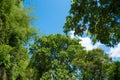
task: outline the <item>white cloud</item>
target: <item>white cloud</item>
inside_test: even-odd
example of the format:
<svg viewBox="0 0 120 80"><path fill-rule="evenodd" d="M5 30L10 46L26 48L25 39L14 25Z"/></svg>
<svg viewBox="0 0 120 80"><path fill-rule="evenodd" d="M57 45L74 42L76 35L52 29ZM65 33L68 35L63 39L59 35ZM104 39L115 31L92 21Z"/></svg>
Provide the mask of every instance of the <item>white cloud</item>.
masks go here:
<svg viewBox="0 0 120 80"><path fill-rule="evenodd" d="M112 54L110 56L114 58L118 58L119 57L120 59L120 42L116 47L112 48L110 48L110 52Z"/></svg>
<svg viewBox="0 0 120 80"><path fill-rule="evenodd" d="M92 43L91 39L88 37L83 37L85 38L79 37L77 35L77 38L81 39L83 41L80 41L80 44L84 47L85 47L86 50L91 50L97 48L102 45L103 47L104 45L99 42L97 42L94 46ZM120 58L120 42L116 47L112 48L111 47L107 53L111 56L109 57L116 58ZM70 34L69 34L71 38L76 38L76 37L75 35L74 37L74 32L76 31L70 31ZM106 49L105 47L104 49Z"/></svg>
<svg viewBox="0 0 120 80"><path fill-rule="evenodd" d="M84 46L86 50L90 50L98 48L100 45L103 45L99 42L97 42L94 46L92 43L91 39L88 37L84 37L86 38L78 37L83 41L80 41L81 45Z"/></svg>
<svg viewBox="0 0 120 80"><path fill-rule="evenodd" d="M70 31L70 33L69 34L71 38L75 38L74 33L76 31Z"/></svg>
<svg viewBox="0 0 120 80"><path fill-rule="evenodd" d="M99 42L97 42L94 46L92 43L91 39L88 37L83 37L85 38L79 37L77 37L83 41L80 41L80 44L84 47L85 47L86 50L91 50L97 48L101 45L103 45ZM70 36L71 38L75 38L74 33L74 31L70 31Z"/></svg>

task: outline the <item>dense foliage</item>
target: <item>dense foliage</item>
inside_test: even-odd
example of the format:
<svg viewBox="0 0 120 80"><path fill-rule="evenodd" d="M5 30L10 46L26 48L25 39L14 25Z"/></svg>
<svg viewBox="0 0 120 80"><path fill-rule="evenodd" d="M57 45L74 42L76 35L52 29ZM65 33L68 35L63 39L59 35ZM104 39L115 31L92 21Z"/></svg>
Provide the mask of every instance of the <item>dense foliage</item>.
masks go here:
<svg viewBox="0 0 120 80"><path fill-rule="evenodd" d="M83 35L84 31L87 30L88 35L90 35L94 43L98 41L99 41L104 44L108 46L113 46L119 43L117 42L120 42L120 34L119 36L120 32L120 0L72 0L72 3L70 11L70 15L66 17L66 22L64 26L64 32L67 33L69 31L73 30L75 31L75 35Z"/></svg>
<svg viewBox="0 0 120 80"><path fill-rule="evenodd" d="M28 41L34 34L34 32L30 26L30 17L29 17L27 12L24 10L23 9L21 0L0 0L0 78L4 80L15 80L20 76L24 76L24 74L23 73L27 65L29 60L29 56L27 50L24 46Z"/></svg>
<svg viewBox="0 0 120 80"><path fill-rule="evenodd" d="M29 26L30 18L25 10L22 9L22 6L20 6L21 3L18 4L18 0L12 0L8 1L4 0L1 0L0 3L0 38L1 36L0 40L0 44L7 44L11 46L16 46L21 44L26 41L28 41L29 37L30 38L32 34L32 30Z"/></svg>
<svg viewBox="0 0 120 80"><path fill-rule="evenodd" d="M37 38L36 36L37 31L36 33L35 29L30 26L30 22L31 18L29 17L28 12L24 9L22 4L22 0L0 0L0 80L119 80L120 68L120 62L114 62L103 50L99 49L95 49L88 51L87 51L81 46L80 41L81 40L75 39L71 39L69 36L60 34L44 36L38 36ZM113 42L114 45L114 41L115 39L115 45L119 40L119 34L118 36L119 31L118 27L119 25L119 21L115 21L113 26L117 25L115 26L117 27L112 27L112 29L110 25L111 35L115 36L114 38L113 36L113 41L112 43L110 38L109 40L111 43L110 42L110 46ZM112 13L113 17L116 15L115 20L118 16L119 18L118 8L112 7L116 9L114 13ZM73 6L74 8L78 2L79 4L79 0L73 0L72 8ZM94 36L95 34L98 36L94 37L99 40L98 38L96 37L101 35L96 33L100 31L98 31L93 34L92 34L91 30L87 30ZM29 46L27 46L31 38L35 42ZM74 15L70 16L66 19L71 21L71 20ZM111 3L117 6L120 4L118 3L119 4L114 3ZM96 8L96 12L92 15L96 14L98 16L97 10ZM88 3L86 3L87 0L83 3L83 5ZM73 29L74 28L69 28L68 31ZM115 30L116 28L117 32L111 32ZM104 5L105 7L108 6L109 8L109 5ZM99 39L103 39L103 36ZM110 37L108 36L107 40ZM35 40L33 37L36 37ZM94 31L94 27L93 25L93 29ZM103 16L102 12L101 15ZM95 7L94 4L93 7ZM74 23L74 21L71 22ZM74 33L77 34L77 32ZM68 24L67 22L66 25ZM109 43L104 43L107 44Z"/></svg>
<svg viewBox="0 0 120 80"><path fill-rule="evenodd" d="M108 76L108 80L119 80L120 78L119 74L120 76L120 62L119 61L115 61L115 62L111 64L110 68L108 70L108 74L109 72Z"/></svg>
<svg viewBox="0 0 120 80"><path fill-rule="evenodd" d="M103 50L99 49L95 49L90 51L83 50L85 49L80 45L78 40L74 39L70 39L70 37L68 36L63 36L59 34L55 35L43 36L39 38L36 38L35 43L31 46L30 53L34 54L33 55L31 59L30 67L35 68L37 71L38 72L36 78L39 79L46 79L44 80L50 79L65 80L63 79L72 80L77 80L75 79L84 80L91 80L89 79L96 80L103 80L107 77L105 76L109 73L107 73L107 69L111 63L111 58L109 58L107 54L105 54Z"/></svg>
<svg viewBox="0 0 120 80"><path fill-rule="evenodd" d="M38 76L39 74L38 78L41 78L41 76L43 80L45 76L46 80L48 78L53 79L51 78L58 79L65 79L70 78L70 74L72 77L72 69L70 65L72 65L71 63L72 57L74 54L73 52L69 53L70 49L73 45L77 47L78 45L80 50L84 49L82 47L77 40L71 40L70 37L66 36L63 36L59 34L55 35L44 36L36 39L34 45L33 44L30 50L30 53L34 54L33 55L31 62L31 66L36 68L38 71ZM44 74L49 74L47 75Z"/></svg>

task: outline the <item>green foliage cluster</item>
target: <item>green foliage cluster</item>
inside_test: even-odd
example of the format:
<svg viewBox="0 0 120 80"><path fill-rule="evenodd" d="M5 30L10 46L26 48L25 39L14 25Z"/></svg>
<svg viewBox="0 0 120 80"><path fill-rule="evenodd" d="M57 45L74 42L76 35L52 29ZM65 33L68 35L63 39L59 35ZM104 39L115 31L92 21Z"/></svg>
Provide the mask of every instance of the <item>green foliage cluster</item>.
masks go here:
<svg viewBox="0 0 120 80"><path fill-rule="evenodd" d="M108 80L119 80L120 78L119 74L120 76L120 62L119 61L115 61L115 62L111 64L110 68L108 70L108 74L109 72L108 76Z"/></svg>
<svg viewBox="0 0 120 80"><path fill-rule="evenodd" d="M16 80L17 78L25 76L23 73L27 66L29 61L29 57L27 49L24 46L35 33L35 30L34 32L31 26L30 28L30 17L28 15L27 11L24 10L22 6L22 0L0 0L0 80Z"/></svg>
<svg viewBox="0 0 120 80"><path fill-rule="evenodd" d="M37 79L44 80L77 80L75 79L82 80L91 80L89 79L96 80L105 80L108 73L107 70L110 65L112 62L111 58L106 54L105 54L103 50L99 49L95 49L90 51L83 50L85 49L80 45L78 40L76 39L72 39L68 36L65 36L58 34L54 35L44 36L35 39L35 43L31 46L30 51L31 54L33 54L31 61L29 66L36 69L37 71L36 70L37 75L33 76L37 78Z"/></svg>
<svg viewBox="0 0 120 80"><path fill-rule="evenodd" d="M72 68L70 67L71 63L72 57L74 53L74 52L69 53L70 49L73 45L75 45L79 47L79 49L83 49L83 48L79 43L77 40L71 40L69 36L63 36L59 34L55 35L43 36L40 38L36 38L34 45L33 44L30 50L30 54L31 53L33 54L31 62L31 66L36 68L38 71L38 73L40 73L38 77L39 79L42 76L42 78L44 78L43 76L46 76L43 74L48 74L48 73L50 74L46 77L50 77L51 79L53 78L56 79L64 79L66 78L67 79L71 77L68 75L72 75ZM51 78L51 77L50 73L54 73L52 75L53 77ZM63 70L65 71L62 71Z"/></svg>
<svg viewBox="0 0 120 80"><path fill-rule="evenodd" d="M28 13L24 10L23 9L21 5L20 7L21 1L22 0L11 0L9 1L5 0L1 0L0 3L0 44L6 44L12 46L16 46L28 41L32 34L33 36L34 32L33 30L32 32L32 28L29 26L30 18L28 15Z"/></svg>
<svg viewBox="0 0 120 80"><path fill-rule="evenodd" d="M30 22L31 18L28 15L28 11L24 10L22 4L22 0L0 0L0 80L119 80L120 68L120 62L113 62L111 59L103 50L99 49L95 49L88 51L87 51L81 46L80 41L81 40L75 39L71 39L69 36L60 34L44 36L36 36L37 32L36 33L35 29L30 26ZM29 46L29 50L27 49L25 45L28 45L31 38L33 39L33 37L36 37L33 44ZM73 0L73 6L80 1L78 0ZM119 13L115 12L113 13L117 15L115 16L119 16ZM67 18L68 22L69 22L70 18ZM88 4L86 3L84 2L84 4ZM74 23L74 21L71 22Z"/></svg>
<svg viewBox="0 0 120 80"><path fill-rule="evenodd" d="M66 22L64 26L64 32L67 33L69 31L73 30L75 31L75 35L83 35L84 31L87 30L87 34L90 35L94 43L98 41L100 41L102 43L107 45L108 46L113 46L119 43L120 41L120 27L119 29L120 25L120 0L114 0L116 1L112 0L72 0L71 8L69 12L70 12L70 15L66 17Z"/></svg>

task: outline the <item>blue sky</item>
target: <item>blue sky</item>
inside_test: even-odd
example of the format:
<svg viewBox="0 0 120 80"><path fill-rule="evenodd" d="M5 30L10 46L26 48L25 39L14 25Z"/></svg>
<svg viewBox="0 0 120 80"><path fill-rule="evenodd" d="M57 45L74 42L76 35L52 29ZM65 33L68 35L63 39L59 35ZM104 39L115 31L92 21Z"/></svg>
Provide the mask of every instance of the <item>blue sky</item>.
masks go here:
<svg viewBox="0 0 120 80"><path fill-rule="evenodd" d="M25 0L24 4L26 5L24 6L28 6L33 8L33 10L32 15L38 18L36 19L35 19L32 21L33 25L34 26L38 28L43 34L51 34L62 33L63 35L63 26L65 22L65 17L69 14L70 4L71 4L70 0Z"/></svg>
<svg viewBox="0 0 120 80"><path fill-rule="evenodd" d="M25 0L24 2L24 6L27 7L33 8L33 10L31 14L31 15L36 17L36 19L35 19L31 22L33 26L37 28L37 29L41 31L42 34L46 34L46 35L59 33L64 34L63 31L63 24L64 26L66 16L69 14L69 11L71 3L70 0ZM79 38L83 40L81 43L84 47L86 47L87 50L90 50L98 47L104 49L105 52L109 54L111 53L111 56L115 58L116 60L120 60L119 57L120 59L120 44L118 44L115 48L111 48L107 47L104 45L100 43L96 43L95 45L92 45L92 42L89 37L81 38L80 36ZM74 38L73 32L71 30L71 37Z"/></svg>

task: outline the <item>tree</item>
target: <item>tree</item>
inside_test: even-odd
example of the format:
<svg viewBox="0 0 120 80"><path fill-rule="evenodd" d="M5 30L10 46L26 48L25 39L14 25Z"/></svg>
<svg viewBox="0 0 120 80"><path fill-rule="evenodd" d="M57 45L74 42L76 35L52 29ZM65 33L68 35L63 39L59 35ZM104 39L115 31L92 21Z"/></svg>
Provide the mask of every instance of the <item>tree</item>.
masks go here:
<svg viewBox="0 0 120 80"><path fill-rule="evenodd" d="M83 51L83 47L80 45L78 40L74 39L70 39L70 37L68 36L63 36L59 34L57 34L55 35L43 36L39 38L36 38L35 42L34 43L31 47L30 49L30 53L34 55L32 56L31 60L30 67L32 67L38 70L38 76L35 77L38 79L53 79L51 78L58 79L65 79L69 80L74 79L71 77L76 75L72 75L76 72L75 71L73 68L71 63L73 58L72 56L74 55L77 50L82 51Z"/></svg>
<svg viewBox="0 0 120 80"><path fill-rule="evenodd" d="M19 75L22 77L25 75L24 72L28 64L29 60L29 56L27 52L27 48L26 50L23 46L15 47L14 48L8 45L2 44L4 45L0 45L0 79L3 80L8 80L6 79L12 80L16 80L16 79L18 76Z"/></svg>
<svg viewBox="0 0 120 80"><path fill-rule="evenodd" d="M119 80L120 79L120 75L119 77L120 73L120 62L118 61L114 61L108 69L108 80Z"/></svg>
<svg viewBox="0 0 120 80"><path fill-rule="evenodd" d="M28 41L32 35L34 35L35 32L31 26L30 28L30 20L31 20L26 11L25 9L24 11L23 7L20 7L20 5L22 2L22 0L11 0L12 1L1 0L0 3L0 44L5 44L15 47L13 46L17 46L24 43ZM17 2L19 1L19 3Z"/></svg>
<svg viewBox="0 0 120 80"><path fill-rule="evenodd" d="M4 80L7 79L6 69L7 71L9 69L11 64L10 59L10 54L9 53L12 49L13 48L7 45L0 45L0 80Z"/></svg>
<svg viewBox="0 0 120 80"><path fill-rule="evenodd" d="M76 39L70 39L70 37L68 36L63 36L59 34L55 34L57 35L52 35L44 36L36 38L34 43L31 47L30 50L30 54L31 52L32 56L29 67L30 67L37 70L35 75L36 75L34 79L39 79L43 80L50 79L62 79L72 80L76 79L81 80L103 80L107 79L107 74L108 74L107 70L112 61L106 53L104 53L104 51L100 49L96 49L89 51L84 50L84 48L80 45L78 40Z"/></svg>
<svg viewBox="0 0 120 80"><path fill-rule="evenodd" d="M74 80L75 78L75 73L70 73L69 70L66 69L66 65L60 65L57 61L57 63L54 69L51 69L44 73L40 79L41 80L55 80L53 79L58 80ZM54 63L53 62L53 64L54 64Z"/></svg>
<svg viewBox="0 0 120 80"><path fill-rule="evenodd" d="M103 50L99 49L94 49L83 53L79 53L79 52L74 55L75 57L72 62L74 66L76 66L78 68L79 72L79 77L77 77L81 80L105 80L107 77L108 72L107 71L108 68L111 63L111 58L108 58L110 57L106 54L105 54Z"/></svg>
<svg viewBox="0 0 120 80"><path fill-rule="evenodd" d="M14 80L27 80L23 78L25 78L26 74L24 73L26 69L27 65L28 67L29 59L29 55L26 48L23 46L19 46L14 48L10 51L9 55L10 53L10 62L11 64L9 69L8 70L8 76L9 78L7 79ZM21 79L22 77L23 79Z"/></svg>
<svg viewBox="0 0 120 80"><path fill-rule="evenodd" d="M25 44L29 43L28 42L33 36L36 32L34 31L32 27L30 27L30 22L31 18L28 16L28 12L27 11L23 9L22 5L22 1L24 0L0 0L0 80L19 80L22 78L24 79L22 80L27 80L23 78L25 75L24 72L26 68L29 61L29 57L27 49L25 48Z"/></svg>
<svg viewBox="0 0 120 80"><path fill-rule="evenodd" d="M99 41L104 44L108 46L113 46L119 43L120 41L120 27L119 29L120 25L120 0L115 0L117 1L111 0L72 0L72 3L70 11L70 15L66 17L66 22L64 26L64 32L67 33L69 31L73 30L75 31L75 35L83 35L84 31L87 30L87 34L91 37L94 43L98 41Z"/></svg>

